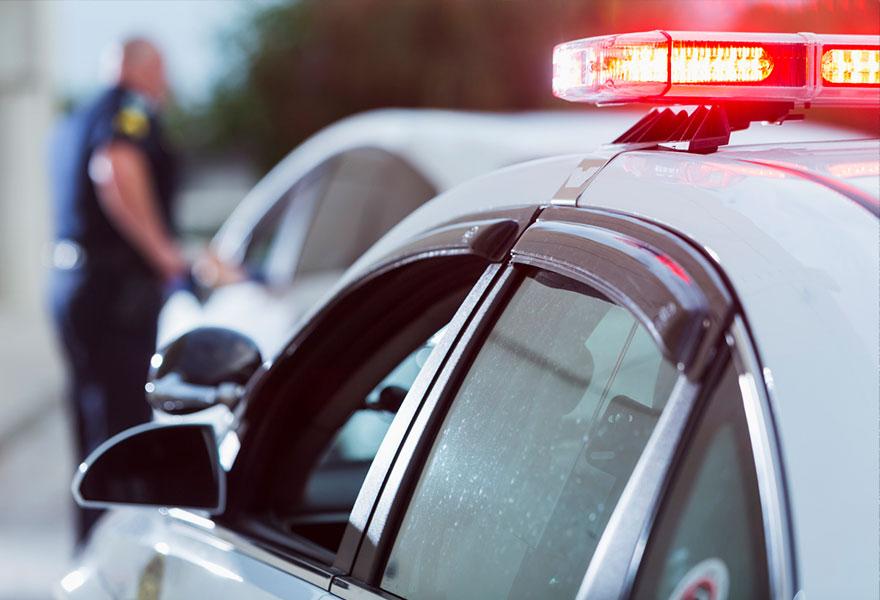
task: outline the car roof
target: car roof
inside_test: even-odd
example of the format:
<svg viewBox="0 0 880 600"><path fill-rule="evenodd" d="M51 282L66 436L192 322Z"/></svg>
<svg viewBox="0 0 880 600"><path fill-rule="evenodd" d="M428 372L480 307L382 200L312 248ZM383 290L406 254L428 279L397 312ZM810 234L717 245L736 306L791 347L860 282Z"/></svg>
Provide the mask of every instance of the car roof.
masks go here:
<svg viewBox="0 0 880 600"><path fill-rule="evenodd" d="M215 239L215 248L222 254L237 247L240 240L255 226L270 204L310 171L332 157L360 148L375 148L391 153L413 166L439 193L472 178L506 166L543 157L572 153L611 141L635 123L643 111L626 109L498 113L416 109L383 109L357 114L339 121L323 129L295 148L255 185L223 225ZM840 139L858 135L846 129L811 124L792 128L794 139ZM752 128L735 134L735 138L750 143L768 140L766 128Z"/></svg>
<svg viewBox="0 0 880 600"><path fill-rule="evenodd" d="M880 557L880 513L875 499L880 495L880 482L868 475L880 471L880 428L878 422L880 332L880 228L875 204L880 191L877 169L880 140L776 144L730 148L708 155L661 150L608 151L555 157L506 168L468 182L430 201L393 229L346 272L340 287L360 276L419 233L458 217L511 206L546 204L585 158L614 156L589 182L576 206L624 212L662 224L703 248L724 271L739 299L763 365L787 476L803 583L813 596L831 596L848 589L862 595L865 590L880 591L874 573ZM844 182L862 191L875 208L857 202L835 186Z"/></svg>

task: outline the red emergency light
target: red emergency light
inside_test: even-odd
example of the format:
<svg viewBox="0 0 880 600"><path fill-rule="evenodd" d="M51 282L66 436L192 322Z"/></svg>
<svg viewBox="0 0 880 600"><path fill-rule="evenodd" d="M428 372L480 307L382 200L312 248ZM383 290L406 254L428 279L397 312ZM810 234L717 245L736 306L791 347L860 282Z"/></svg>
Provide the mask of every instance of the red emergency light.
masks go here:
<svg viewBox="0 0 880 600"><path fill-rule="evenodd" d="M799 105L880 105L880 35L820 35L809 33L786 34L653 31L581 39L555 46L553 60L553 91L556 96L571 101L611 104L629 102L715 104L733 102L772 102Z"/></svg>

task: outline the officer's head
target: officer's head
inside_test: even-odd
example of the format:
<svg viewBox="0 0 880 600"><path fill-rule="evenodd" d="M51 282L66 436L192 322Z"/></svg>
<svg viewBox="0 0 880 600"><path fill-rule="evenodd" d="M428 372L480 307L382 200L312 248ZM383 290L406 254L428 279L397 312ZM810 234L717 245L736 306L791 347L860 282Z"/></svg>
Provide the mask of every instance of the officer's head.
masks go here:
<svg viewBox="0 0 880 600"><path fill-rule="evenodd" d="M112 80L148 97L157 104L162 104L168 97L168 84L165 74L163 57L158 48L150 41L144 38L135 37L127 39L112 48L108 56L109 61L107 65Z"/></svg>

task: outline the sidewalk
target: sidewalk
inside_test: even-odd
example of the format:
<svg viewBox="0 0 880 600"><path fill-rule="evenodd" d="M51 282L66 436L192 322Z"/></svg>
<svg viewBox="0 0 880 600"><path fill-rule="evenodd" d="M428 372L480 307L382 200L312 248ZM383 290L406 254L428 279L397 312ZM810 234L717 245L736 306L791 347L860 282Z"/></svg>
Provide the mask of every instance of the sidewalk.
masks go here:
<svg viewBox="0 0 880 600"><path fill-rule="evenodd" d="M52 588L67 568L72 544L71 511L69 484L74 468L68 424L62 404L63 373L55 348L48 322L0 313L0 457L0 559L0 600L41 600L50 598Z"/></svg>
<svg viewBox="0 0 880 600"><path fill-rule="evenodd" d="M8 439L60 403L63 391L63 371L48 320L23 317L0 312L0 411L0 454Z"/></svg>
<svg viewBox="0 0 880 600"><path fill-rule="evenodd" d="M0 600L50 600L53 588L69 568L73 542L71 497L69 487L74 467L66 419L59 405L50 404L50 409L7 441L0 453L0 523Z"/></svg>

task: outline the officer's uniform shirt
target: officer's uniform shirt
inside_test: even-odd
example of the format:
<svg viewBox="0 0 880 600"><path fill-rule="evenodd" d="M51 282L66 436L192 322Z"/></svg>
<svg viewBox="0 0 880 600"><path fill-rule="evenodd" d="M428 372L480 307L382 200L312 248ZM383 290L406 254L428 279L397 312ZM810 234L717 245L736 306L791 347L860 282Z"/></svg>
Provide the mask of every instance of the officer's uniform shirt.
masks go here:
<svg viewBox="0 0 880 600"><path fill-rule="evenodd" d="M55 204L55 237L57 241L70 241L82 249L87 269L100 269L149 271L149 267L141 256L122 236L106 215L99 203L95 186L89 176L89 163L95 152L112 141L122 141L133 144L142 150L148 159L154 188L161 215L171 230L171 204L175 186L175 161L164 141L161 123L145 98L118 86L108 90L91 103L73 114L60 126L53 144L52 169Z"/></svg>
<svg viewBox="0 0 880 600"><path fill-rule="evenodd" d="M149 409L143 394L150 357L155 349L157 322L163 299L161 280L136 249L126 240L104 212L89 174L89 163L96 152L115 140L140 147L149 162L149 176L158 202L160 214L170 226L171 201L174 190L174 158L164 144L160 122L144 98L120 87L111 88L65 120L56 131L50 156L54 190L56 247L53 256L54 268L50 283L50 304L70 372L70 398L75 425L78 459L82 459L96 446L114 434L149 419ZM94 513L84 512L80 524L80 536L89 528Z"/></svg>

